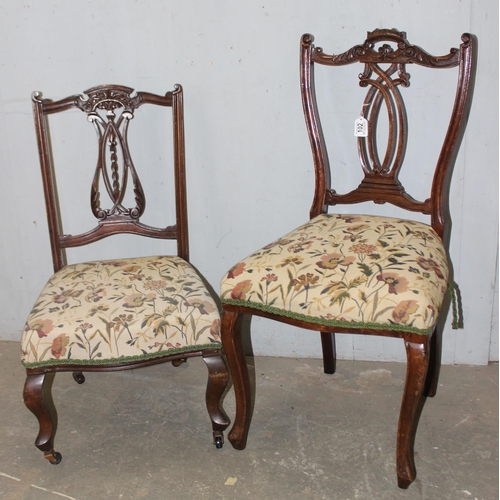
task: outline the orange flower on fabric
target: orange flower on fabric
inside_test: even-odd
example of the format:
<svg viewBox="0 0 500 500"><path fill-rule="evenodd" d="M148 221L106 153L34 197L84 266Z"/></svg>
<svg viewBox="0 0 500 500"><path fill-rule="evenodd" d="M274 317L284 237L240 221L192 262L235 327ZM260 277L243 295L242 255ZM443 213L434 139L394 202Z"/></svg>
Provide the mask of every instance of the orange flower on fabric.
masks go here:
<svg viewBox="0 0 500 500"><path fill-rule="evenodd" d="M249 292L252 287L252 283L251 280L245 280L243 281L238 283L234 288L231 293L231 297L236 300L245 300L246 298L246 293Z"/></svg>
<svg viewBox="0 0 500 500"><path fill-rule="evenodd" d="M437 262L431 258L427 259L423 257L417 257L416 261L423 269L429 271L429 270L433 270L440 279L444 279L444 276L441 271Z"/></svg>
<svg viewBox="0 0 500 500"><path fill-rule="evenodd" d="M217 341L219 340L220 336L220 332L221 320L217 319L213 321L210 329L210 333L213 339Z"/></svg>
<svg viewBox="0 0 500 500"><path fill-rule="evenodd" d="M290 264L299 265L303 263L303 258L299 256L295 256L297 257L289 257L285 259L283 259L281 263L276 265L276 267L284 267Z"/></svg>
<svg viewBox="0 0 500 500"><path fill-rule="evenodd" d="M167 285L167 282L164 280L151 280L144 284L144 288L148 290L160 290L164 289Z"/></svg>
<svg viewBox="0 0 500 500"><path fill-rule="evenodd" d="M242 274L245 268L246 264L242 262L240 262L231 268L228 273L227 278L232 279Z"/></svg>
<svg viewBox="0 0 500 500"><path fill-rule="evenodd" d="M266 281L268 284L272 282L278 281L278 277L273 273L270 273L263 277L262 277L260 281Z"/></svg>
<svg viewBox="0 0 500 500"><path fill-rule="evenodd" d="M340 265L343 266L348 266L354 263L355 257L352 256L346 257L341 254L328 254L321 257L320 261L316 263L317 266L324 269L334 269Z"/></svg>
<svg viewBox="0 0 500 500"><path fill-rule="evenodd" d="M52 301L59 304L62 304L66 302L71 298L77 298L81 295L83 291L81 290L63 290L61 294L56 295L52 297Z"/></svg>
<svg viewBox="0 0 500 500"><path fill-rule="evenodd" d="M26 326L26 330L33 330L37 332L39 338L45 337L54 329L53 321L49 319L44 320L37 320L31 323Z"/></svg>
<svg viewBox="0 0 500 500"><path fill-rule="evenodd" d="M155 293L151 293L144 296L141 294L133 294L125 297L124 307L130 308L141 307L145 302L149 302L157 297Z"/></svg>
<svg viewBox="0 0 500 500"><path fill-rule="evenodd" d="M315 276L311 273L307 273L306 275L302 275L297 278L292 280L291 285L295 287L295 291L299 291L301 287L303 287L307 289L313 284L317 283L319 280L319 276Z"/></svg>
<svg viewBox="0 0 500 500"><path fill-rule="evenodd" d="M52 355L58 360L61 356L64 356L66 352L66 348L69 342L69 337L64 333L59 335L54 339L52 344L51 351Z"/></svg>
<svg viewBox="0 0 500 500"><path fill-rule="evenodd" d="M377 248L373 245L371 245L363 243L359 243L350 247L350 251L360 254L370 254L374 252Z"/></svg>
<svg viewBox="0 0 500 500"><path fill-rule="evenodd" d="M386 272L388 273L383 273L377 276L377 280L383 282L387 284L389 288L389 293L396 294L404 292L408 290L408 280L405 278L395 273L391 272Z"/></svg>
<svg viewBox="0 0 500 500"><path fill-rule="evenodd" d="M206 315L214 311L215 309L212 305L212 304L207 301L199 300L195 300L190 302L185 300L184 305L193 307L197 308L202 315Z"/></svg>
<svg viewBox="0 0 500 500"><path fill-rule="evenodd" d="M392 312L392 317L396 323L407 323L410 318L410 314L415 313L418 309L418 302L414 300L406 300L401 302L396 306Z"/></svg>

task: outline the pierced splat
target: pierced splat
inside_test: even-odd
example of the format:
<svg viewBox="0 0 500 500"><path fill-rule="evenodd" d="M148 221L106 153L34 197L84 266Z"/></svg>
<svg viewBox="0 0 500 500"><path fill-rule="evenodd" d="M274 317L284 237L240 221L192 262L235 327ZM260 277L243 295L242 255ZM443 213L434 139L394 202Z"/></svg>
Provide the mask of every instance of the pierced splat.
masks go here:
<svg viewBox="0 0 500 500"><path fill-rule="evenodd" d="M130 121L134 118L133 112L137 104L130 96L134 90L126 87L107 89L96 87L85 91L89 99L82 98L80 108L86 112L89 120L94 126L97 134L99 150L98 159L91 190L91 205L94 216L100 220L123 217L138 219L143 214L145 207L145 196L137 173L132 161L128 145L128 128ZM127 208L122 205L127 189L129 174L132 179L136 206L132 208ZM112 203L112 207L108 209L101 208L100 183L101 179ZM121 112L117 113L120 108Z"/></svg>
<svg viewBox="0 0 500 500"><path fill-rule="evenodd" d="M461 49L454 48L445 56L432 56L420 48L409 43L404 32L393 29L383 29L368 32L366 41L339 55L329 55L324 53L322 48L313 46L313 37L305 34L302 40L303 61L302 84L305 90L303 103L317 171L316 195L311 210L311 217L324 212L327 205L372 201L379 204L388 202L405 209L432 215L438 234L443 218L442 196L440 192L433 192L434 201L430 198L424 201L417 201L407 193L398 178L405 157L408 132L407 113L401 90L410 86L410 75L407 71L407 64L414 64L431 68L446 68L458 66L466 54L465 50L471 41L469 35L464 35ZM367 121L367 134L357 138L358 156L365 176L357 188L345 194L339 194L329 187L329 163L314 92L314 63L330 66L340 66L356 63L364 63L364 68L359 77L359 86L368 88L360 113ZM465 106L457 92L452 119L437 166L432 189L442 189L442 180L453 157L448 146L456 144L459 131L459 125ZM377 133L382 124L379 118L383 109L387 112L387 143L385 150L379 149Z"/></svg>
<svg viewBox="0 0 500 500"><path fill-rule="evenodd" d="M35 118L38 128L38 138L47 206L51 228L53 255L56 271L66 263L64 249L88 244L114 234L126 233L164 239L176 239L180 256L187 259L189 254L187 239L185 196L184 154L174 154L174 159L177 217L175 224L165 227L152 227L139 221L146 208L145 194L131 156L128 141L128 128L136 109L146 103L172 108L174 152L183 152L184 142L182 112L182 88L178 85L173 92L167 92L164 96L143 92L136 92L127 86L105 85L91 88L80 95L74 95L58 101L44 100L39 92L34 92L32 96ZM98 222L94 228L84 233L75 235L63 234L58 220L56 195L53 188L55 170L49 144L49 131L48 116L72 108L77 108L84 112L96 130L98 143L98 156L90 192L91 209Z"/></svg>

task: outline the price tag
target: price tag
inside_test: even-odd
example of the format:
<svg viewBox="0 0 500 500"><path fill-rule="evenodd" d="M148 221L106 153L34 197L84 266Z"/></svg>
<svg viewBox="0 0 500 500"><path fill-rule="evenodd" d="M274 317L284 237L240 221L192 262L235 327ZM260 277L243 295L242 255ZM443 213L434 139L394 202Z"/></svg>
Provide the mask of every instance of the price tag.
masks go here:
<svg viewBox="0 0 500 500"><path fill-rule="evenodd" d="M357 137L367 137L368 135L368 121L362 116L361 116L355 120L354 135Z"/></svg>

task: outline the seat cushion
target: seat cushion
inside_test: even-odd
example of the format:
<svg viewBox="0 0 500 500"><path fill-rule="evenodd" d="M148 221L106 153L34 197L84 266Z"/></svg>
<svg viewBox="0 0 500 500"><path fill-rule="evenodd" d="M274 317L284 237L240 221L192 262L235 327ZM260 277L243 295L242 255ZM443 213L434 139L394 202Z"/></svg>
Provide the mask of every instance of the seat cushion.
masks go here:
<svg viewBox="0 0 500 500"><path fill-rule="evenodd" d="M448 272L447 255L439 236L430 226L418 222L378 216L325 214L319 216L252 254L234 266L224 277L221 284L221 296L223 303L245 306L322 325L352 328L377 328L424 334L429 334L434 327L447 287Z"/></svg>
<svg viewBox="0 0 500 500"><path fill-rule="evenodd" d="M220 314L216 305L200 277L190 264L178 257L166 256L157 256L121 260L99 261L68 265L52 276L42 291L29 316L22 335L21 361L27 368L72 363L81 365L123 363L207 348L220 348Z"/></svg>

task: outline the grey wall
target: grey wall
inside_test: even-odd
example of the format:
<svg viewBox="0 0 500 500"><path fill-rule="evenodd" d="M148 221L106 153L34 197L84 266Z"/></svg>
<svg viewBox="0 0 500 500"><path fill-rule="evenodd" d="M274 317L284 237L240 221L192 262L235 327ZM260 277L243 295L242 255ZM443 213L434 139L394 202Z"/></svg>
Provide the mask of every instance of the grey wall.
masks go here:
<svg viewBox="0 0 500 500"><path fill-rule="evenodd" d="M188 179L190 206L192 260L217 290L220 278L229 267L252 251L306 220L312 195L312 161L300 103L298 75L299 36L310 31L328 52L339 52L363 40L368 30L396 27L407 32L409 40L439 55L460 44L460 33L473 32L479 37L479 62L475 97L467 134L456 166L452 189L453 234L450 252L463 297L465 328L459 331L445 330L444 362L482 364L498 357L498 295L494 296L498 233L498 0L327 1L313 0L230 1L174 0L109 0L21 2L6 0L0 4L0 165L2 178L0 189L1 236L0 245L0 338L18 340L27 314L52 269L29 94L39 89L48 97L61 98L101 83L116 83L160 93L181 82L185 88ZM253 343L256 354L291 356L320 356L319 335L256 318L253 323ZM405 356L401 341L344 335L337 341L341 358L403 360ZM418 169L407 178L409 185L418 184ZM446 102L436 101L436 117ZM438 145L432 135L428 140L430 150ZM387 207L387 214L397 214L397 210Z"/></svg>

